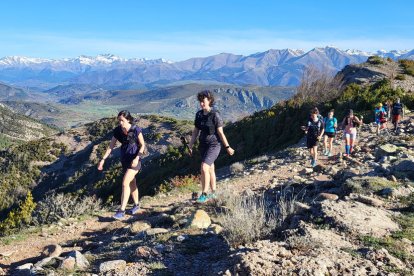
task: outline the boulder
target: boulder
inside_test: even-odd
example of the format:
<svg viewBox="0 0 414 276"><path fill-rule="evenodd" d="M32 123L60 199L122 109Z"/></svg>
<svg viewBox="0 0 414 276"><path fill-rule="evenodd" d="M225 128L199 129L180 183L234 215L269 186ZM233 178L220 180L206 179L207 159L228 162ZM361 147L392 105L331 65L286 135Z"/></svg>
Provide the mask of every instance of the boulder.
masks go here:
<svg viewBox="0 0 414 276"><path fill-rule="evenodd" d="M196 228L203 229L208 228L211 224L211 220L208 214L203 210L200 209L195 212L192 215L189 220L188 225L189 228Z"/></svg>
<svg viewBox="0 0 414 276"><path fill-rule="evenodd" d="M46 257L39 261L33 266L37 267L41 267L53 265L57 262L56 261L55 257Z"/></svg>
<svg viewBox="0 0 414 276"><path fill-rule="evenodd" d="M359 235L370 235L376 237L383 237L391 233L400 229L398 224L392 218L392 214L385 210L367 205L359 202L347 201L323 201L320 206L322 215L327 219L331 221L335 224L347 230L347 231L356 233Z"/></svg>
<svg viewBox="0 0 414 276"><path fill-rule="evenodd" d="M73 257L75 259L76 263L76 268L80 270L83 270L87 269L90 265L88 260L78 251L71 251L68 255L69 257Z"/></svg>
<svg viewBox="0 0 414 276"><path fill-rule="evenodd" d="M209 228L216 234L218 234L222 233L224 229L223 228L223 227L217 224L211 224Z"/></svg>
<svg viewBox="0 0 414 276"><path fill-rule="evenodd" d="M76 266L76 259L73 257L69 256L64 259L58 268L70 271L74 270Z"/></svg>
<svg viewBox="0 0 414 276"><path fill-rule="evenodd" d="M379 146L376 150L375 155L377 159L378 160L385 156L396 155L399 149L398 147L392 144L386 144Z"/></svg>
<svg viewBox="0 0 414 276"><path fill-rule="evenodd" d="M357 201L370 205L376 207L380 207L384 205L384 201L383 201L379 199L374 198L362 195L358 195L356 198Z"/></svg>
<svg viewBox="0 0 414 276"><path fill-rule="evenodd" d="M404 159L393 163L395 164L391 167L391 171L396 175L400 177L407 177L412 180L414 180L414 161L409 159Z"/></svg>
<svg viewBox="0 0 414 276"><path fill-rule="evenodd" d="M338 200L339 196L335 194L325 193L321 193L316 197L320 200L329 200L334 201Z"/></svg>
<svg viewBox="0 0 414 276"><path fill-rule="evenodd" d="M152 228L145 231L145 233L146 235L151 236L160 234L167 233L170 231L164 228Z"/></svg>
<svg viewBox="0 0 414 276"><path fill-rule="evenodd" d="M111 261L108 261L100 264L99 267L99 272L102 273L103 273L116 270L117 271L121 271L125 270L126 266L126 261L124 260L115 260Z"/></svg>
<svg viewBox="0 0 414 276"><path fill-rule="evenodd" d="M149 222L145 221L137 221L133 223L132 224L130 228L130 232L133 234L137 234L141 232L145 231L151 228L151 224Z"/></svg>
<svg viewBox="0 0 414 276"><path fill-rule="evenodd" d="M62 252L62 247L60 245L56 244L52 244L45 247L42 253L44 257L59 257Z"/></svg>

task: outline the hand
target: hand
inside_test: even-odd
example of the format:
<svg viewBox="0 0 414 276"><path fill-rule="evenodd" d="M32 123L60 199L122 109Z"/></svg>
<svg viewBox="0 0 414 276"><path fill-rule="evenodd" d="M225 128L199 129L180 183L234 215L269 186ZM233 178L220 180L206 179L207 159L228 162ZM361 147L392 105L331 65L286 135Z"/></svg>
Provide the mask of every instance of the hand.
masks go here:
<svg viewBox="0 0 414 276"><path fill-rule="evenodd" d="M317 139L317 140L321 140L322 136L318 136Z"/></svg>
<svg viewBox="0 0 414 276"><path fill-rule="evenodd" d="M228 154L231 156L233 155L235 151L230 147L226 149Z"/></svg>
<svg viewBox="0 0 414 276"><path fill-rule="evenodd" d="M189 147L188 150L190 157L192 156L193 152L192 148Z"/></svg>
<svg viewBox="0 0 414 276"><path fill-rule="evenodd" d="M99 171L103 170L103 166L105 161L105 159L103 159L99 162L98 166L98 170L101 170Z"/></svg>

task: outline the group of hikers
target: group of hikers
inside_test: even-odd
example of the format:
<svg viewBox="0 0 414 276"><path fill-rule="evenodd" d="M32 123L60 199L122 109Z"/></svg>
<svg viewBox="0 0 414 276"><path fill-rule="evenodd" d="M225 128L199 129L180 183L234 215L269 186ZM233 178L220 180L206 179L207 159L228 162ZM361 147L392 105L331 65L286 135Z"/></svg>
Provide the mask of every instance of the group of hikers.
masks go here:
<svg viewBox="0 0 414 276"><path fill-rule="evenodd" d="M214 162L217 158L223 145L226 151L229 155L233 155L234 151L230 146L224 133L223 128L224 123L218 111L213 109L213 105L215 100L212 92L208 90L197 93L197 99L201 108L196 114L191 139L188 145L190 155L192 155L192 149L198 136L199 140L199 151L201 155L201 182L202 192L196 202L203 203L208 200L216 197L216 178ZM139 211L138 195L138 191L135 177L141 168L141 161L144 154L145 144L141 128L134 124L134 120L129 111L124 110L119 113L117 117L119 124L113 131L113 136L109 145L106 151L98 165L98 170L103 170L104 163L111 153L117 142L121 142L121 162L123 170L121 205L112 218L119 220L124 218L126 214L133 215ZM130 209L126 209L130 195L135 203Z"/></svg>
<svg viewBox="0 0 414 276"><path fill-rule="evenodd" d="M188 145L190 155L192 155L192 149L198 136L199 142L199 151L201 155L201 182L202 194L196 199L200 204L216 197L216 176L214 163L218 156L223 145L228 155L233 155L235 151L230 146L223 130L223 121L219 112L213 108L214 96L210 90L198 92L197 97L201 109L196 114L191 139ZM126 214L133 215L139 211L138 190L135 177L141 168L141 163L145 148L145 143L141 128L134 123L134 119L128 110L124 110L119 112L117 117L119 124L113 131L113 136L109 145L98 166L98 170L103 170L104 163L111 153L117 142L120 142L121 162L123 170L121 205L112 218L119 220L124 218ZM338 128L338 122L334 115L334 110L329 111L328 116L324 118L319 114L319 110L315 107L311 112L307 125L302 127L307 135L307 147L310 151L311 157L311 165L316 167L318 158L318 142L324 137L323 143L324 147L323 154L328 157L333 155L333 144ZM382 104L378 104L375 110L375 121L377 125L377 134L385 125L391 114L395 130L397 130L399 121L403 115L403 107L399 99L391 106L388 101L385 109ZM357 129L362 123L362 119L354 115L350 109L340 125L344 132L345 148L345 156L352 154L357 135ZM126 209L130 196L135 204L130 209Z"/></svg>
<svg viewBox="0 0 414 276"><path fill-rule="evenodd" d="M334 110L330 110L327 117L323 118L317 107L312 109L306 126L301 127L307 135L306 144L310 152L311 160L311 166L316 166L318 158L318 145L320 140L324 137L323 144L323 155L330 157L333 155L333 140L335 139L338 128L338 122L334 115ZM379 135L382 129L387 129L387 123L391 117L393 129L397 133L399 123L404 115L404 108L399 98L392 104L388 100L386 104L378 103L375 108L374 113L377 135ZM343 131L343 138L345 142L345 150L342 156L348 156L352 154L357 138L357 128L363 124L363 117L360 118L354 115L353 109L350 109L342 121L340 127Z"/></svg>

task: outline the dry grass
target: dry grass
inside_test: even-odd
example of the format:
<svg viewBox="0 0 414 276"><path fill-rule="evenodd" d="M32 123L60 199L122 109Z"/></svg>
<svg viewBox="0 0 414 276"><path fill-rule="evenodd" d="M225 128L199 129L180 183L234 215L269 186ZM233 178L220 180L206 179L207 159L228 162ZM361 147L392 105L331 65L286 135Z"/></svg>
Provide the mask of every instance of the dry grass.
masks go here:
<svg viewBox="0 0 414 276"><path fill-rule="evenodd" d="M233 247L237 247L238 245L247 244L269 236L276 228L281 226L285 219L295 212L294 201L297 199L286 195L278 197L276 206L273 202L269 202L263 194L255 196L244 196L236 195L227 190L222 190L218 195L216 204L225 210L218 214L217 217L224 229L223 234L228 243Z"/></svg>
<svg viewBox="0 0 414 276"><path fill-rule="evenodd" d="M45 197L42 201L38 202L35 210L33 216L34 221L38 224L43 224L52 223L58 221L63 218L77 217L78 216L88 214L92 214L100 210L101 210L101 201L93 197L80 197L75 195L63 194L52 194Z"/></svg>
<svg viewBox="0 0 414 276"><path fill-rule="evenodd" d="M231 197L231 200L227 201L227 211L219 215L220 220L222 225L225 229L223 233L228 243L234 247L238 246L238 245L250 243L268 235L277 227L277 220L274 213L266 208L266 204L263 196L257 197L249 196L243 197L239 196Z"/></svg>
<svg viewBox="0 0 414 276"><path fill-rule="evenodd" d="M242 163L238 162L234 163L230 166L230 172L233 174L239 174L243 172L244 170L244 165Z"/></svg>

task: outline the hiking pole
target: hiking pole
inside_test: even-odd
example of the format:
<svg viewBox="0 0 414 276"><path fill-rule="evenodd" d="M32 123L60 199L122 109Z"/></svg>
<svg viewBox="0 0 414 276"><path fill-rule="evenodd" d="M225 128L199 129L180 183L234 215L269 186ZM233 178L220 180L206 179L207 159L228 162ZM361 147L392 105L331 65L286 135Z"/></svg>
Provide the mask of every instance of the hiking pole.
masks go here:
<svg viewBox="0 0 414 276"><path fill-rule="evenodd" d="M192 155L191 150L189 146L188 142L185 136L181 136L180 139L182 143L187 149L191 158Z"/></svg>

